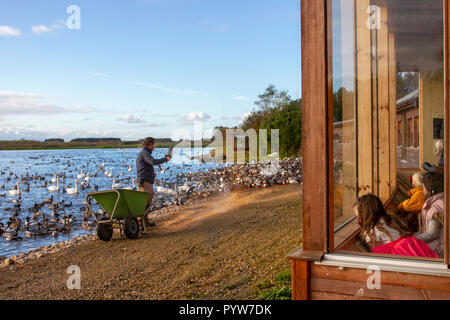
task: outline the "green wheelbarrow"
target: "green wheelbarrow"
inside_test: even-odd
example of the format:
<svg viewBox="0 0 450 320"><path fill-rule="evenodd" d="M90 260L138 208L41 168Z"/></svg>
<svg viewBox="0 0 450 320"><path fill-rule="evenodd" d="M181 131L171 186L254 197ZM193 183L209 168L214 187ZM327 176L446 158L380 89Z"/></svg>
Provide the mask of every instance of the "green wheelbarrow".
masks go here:
<svg viewBox="0 0 450 320"><path fill-rule="evenodd" d="M128 239L137 239L140 231L140 223L144 234L146 233L146 228L144 216L149 196L148 192L144 192L122 189L120 190L113 190L86 194L86 203L91 214L97 222L97 234L99 238L104 241L110 241L112 237L114 229L120 229L121 236L125 235ZM107 215L99 219L95 214L91 206L91 199L95 199L98 204L104 209ZM141 223L136 219L141 216Z"/></svg>

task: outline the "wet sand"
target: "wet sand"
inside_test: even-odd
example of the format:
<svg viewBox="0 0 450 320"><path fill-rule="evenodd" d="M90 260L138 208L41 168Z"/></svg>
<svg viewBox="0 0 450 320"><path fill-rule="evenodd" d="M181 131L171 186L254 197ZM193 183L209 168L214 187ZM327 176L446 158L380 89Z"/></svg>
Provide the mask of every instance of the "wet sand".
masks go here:
<svg viewBox="0 0 450 320"><path fill-rule="evenodd" d="M225 193L188 205L182 206L156 220L156 227L150 229L148 234L132 241L115 234L112 241L107 243L96 240L86 241L40 258L0 269L0 299L214 299L257 299L257 283L273 281L278 273L291 265L286 256L301 245L301 185L296 184ZM68 290L66 283L69 276L66 271L70 265L79 266L81 273L81 290Z"/></svg>

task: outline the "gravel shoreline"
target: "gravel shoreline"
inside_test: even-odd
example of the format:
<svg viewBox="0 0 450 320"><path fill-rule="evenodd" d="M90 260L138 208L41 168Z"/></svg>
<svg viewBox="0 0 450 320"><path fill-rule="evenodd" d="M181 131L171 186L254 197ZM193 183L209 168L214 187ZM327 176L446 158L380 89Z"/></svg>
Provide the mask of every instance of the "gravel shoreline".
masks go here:
<svg viewBox="0 0 450 320"><path fill-rule="evenodd" d="M24 264L32 260L36 260L48 255L53 254L62 250L72 248L77 245L83 242L97 239L97 236L94 234L89 234L91 235L79 236L74 238L70 240L59 242L51 245L45 246L39 248L34 250L9 257L0 257L0 269L10 266L14 264Z"/></svg>
<svg viewBox="0 0 450 320"><path fill-rule="evenodd" d="M166 299L237 299L241 300L258 299L260 284L271 283L281 271L288 269L290 264L287 256L301 245L301 184L258 189L226 192L178 208L170 214L163 215L156 219L156 226L137 240L129 240L116 234L110 242L97 241L95 235L85 238L78 238L55 245L20 256L17 262L0 269L0 299L100 300L109 299L155 300ZM81 290L71 290L67 287L68 269L75 265L81 269Z"/></svg>

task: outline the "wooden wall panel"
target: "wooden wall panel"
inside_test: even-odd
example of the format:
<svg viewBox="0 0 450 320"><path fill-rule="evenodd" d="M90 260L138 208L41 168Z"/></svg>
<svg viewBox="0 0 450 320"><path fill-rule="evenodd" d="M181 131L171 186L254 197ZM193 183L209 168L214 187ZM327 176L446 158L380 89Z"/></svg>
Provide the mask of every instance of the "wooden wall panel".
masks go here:
<svg viewBox="0 0 450 320"><path fill-rule="evenodd" d="M348 298L362 300L424 300L435 299L439 300L443 299L446 300L450 299L450 293L441 291L427 290L420 288L414 288L395 285L391 285L381 284L380 289L369 290L365 281L355 282L357 281L346 281L330 279L316 278L311 278L311 291L316 292L322 292L347 296ZM361 279L363 280L370 276L366 274L366 278Z"/></svg>
<svg viewBox="0 0 450 320"><path fill-rule="evenodd" d="M422 289L435 292L435 296L439 294L450 299L450 277L446 277L430 276L414 274L394 272L389 272L383 271L381 275L381 286L395 286L406 287L416 289ZM337 267L314 265L312 265L310 270L311 274L311 278L324 279L330 279L348 282L356 282L365 283L370 275L364 269L348 268L338 269Z"/></svg>
<svg viewBox="0 0 450 320"><path fill-rule="evenodd" d="M437 299L450 299L450 294L447 292L426 290L421 288L413 288L401 286L381 284L380 289L368 289L365 280L369 275L366 274L366 278L363 278L361 282L353 281L346 281L330 279L316 278L311 278L311 291L324 292L335 294L341 294L352 297L359 300L429 300L431 296Z"/></svg>
<svg viewBox="0 0 450 320"><path fill-rule="evenodd" d="M353 297L349 296L350 295L337 294L327 293L329 292L312 291L311 294L311 300L354 300Z"/></svg>

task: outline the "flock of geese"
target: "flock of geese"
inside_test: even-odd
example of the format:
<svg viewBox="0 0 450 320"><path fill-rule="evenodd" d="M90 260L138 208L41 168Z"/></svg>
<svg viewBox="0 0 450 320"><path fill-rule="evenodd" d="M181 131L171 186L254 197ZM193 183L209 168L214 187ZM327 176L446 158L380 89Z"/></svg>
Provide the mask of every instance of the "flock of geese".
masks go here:
<svg viewBox="0 0 450 320"><path fill-rule="evenodd" d="M108 168L104 160L101 164L93 160L86 160L80 169L80 164L66 159L71 157L59 157L53 156L53 162L44 164L53 168L57 164L62 164L64 169L59 166L63 174L52 173L45 175L31 175L31 165L25 168L26 174L19 176L9 167L0 171L0 178L3 176L6 183L15 183L15 188L9 189L4 185L0 184L0 210L13 212L6 224L0 223L0 234L6 241L21 240L25 237L29 238L53 235L69 232L76 227L80 226L89 231L95 227L95 221L88 213L84 199L81 195L84 191L93 192L101 190L120 189L136 190L136 179L132 178L135 174L132 165L126 164L126 160L135 161L135 154L128 157L122 154L120 166L115 160L108 161ZM284 184L296 184L302 182L302 159L286 159L280 160L277 171L269 175L263 173L269 166L259 163L251 163L236 165L217 165L209 167L196 167L191 163L184 163L159 167L158 178L155 184L155 192L152 210L157 210L175 205L181 205L189 202L194 199L205 198L213 194L235 188L261 188ZM35 202L33 198L43 194L42 189L47 190L49 197L41 201ZM49 161L45 156L28 158L34 160ZM7 208L1 204L11 202L13 207ZM26 205L30 206L26 215L22 206ZM74 181L73 185L66 185L66 180ZM114 167L115 175L110 165ZM97 213L102 213L100 209Z"/></svg>
<svg viewBox="0 0 450 320"><path fill-rule="evenodd" d="M86 191L93 192L102 190L119 189L136 190L137 187L133 165L126 164L126 160L135 161L136 154L129 157L122 153L120 166L117 160L110 159L107 165L103 159L101 164L92 159L85 161L81 168L71 157L52 157L38 156L28 157L29 160L36 160L32 165L28 165L25 169L25 174L18 175L11 166L0 171L0 175L6 183L15 183L13 188L8 189L5 185L0 185L0 211L11 212L9 219L0 223L0 236L7 241L14 241L37 237L56 236L61 233L67 233L80 226L90 232L95 226L95 221L88 213L84 197L76 197ZM163 168L159 166L159 181L157 182L154 199L154 209L177 204L178 206L183 203L174 198L182 193L189 195L194 187L183 180L185 174L180 174L179 169L187 172L192 164L182 164ZM32 174L32 169L42 164L60 169L63 173ZM36 198L46 194L41 190L47 190L49 198L35 202ZM72 205L69 196L74 196ZM12 207L7 207L7 202L12 203ZM73 185L65 183L73 180ZM23 209L25 205L31 206L27 209ZM103 213L101 208L96 214ZM113 174L113 166L117 172ZM14 164L14 160L9 163Z"/></svg>
<svg viewBox="0 0 450 320"><path fill-rule="evenodd" d="M61 174L53 173L50 177L45 175L30 175L31 166L26 168L27 174L18 176L10 167L0 171L0 176L4 176L7 183L16 180L15 186L11 189L7 189L5 185L0 185L0 197L3 204L10 202L14 206L3 208L3 211L11 211L11 215L7 221L0 223L0 235L7 241L22 240L26 238L42 237L51 235L56 237L60 233L68 233L78 221L74 209L68 209L73 206L72 202L68 203L66 198L56 202L56 198L62 198L62 195L79 195L83 190L94 191L99 191L101 187L97 184L91 184L98 178L104 177L110 181L110 185L99 179L99 184L105 187L101 189L121 189L136 190L136 179L127 178L125 172L133 172L133 165L124 165L126 169L116 177L112 172L113 168L106 168L104 160L101 165L95 165L95 170L88 171L84 169L78 170L67 170ZM27 196L33 184L41 189L45 188L51 196L40 202L35 202L28 210L28 214L24 213L23 205L33 203L33 195ZM89 231L96 225L88 213L85 206L79 206L87 204L77 199L79 210L82 214L81 226ZM65 180L74 178L74 185L65 185ZM66 176L66 172L75 172L70 178ZM75 164L67 161L67 167L71 167ZM29 159L38 160L40 157L30 157ZM127 185L126 181L131 181L133 185ZM65 210L71 210L72 214L67 214ZM1 190L8 190L2 195ZM61 162L60 158L53 162ZM118 177L123 177L119 182ZM43 191L38 191L41 196Z"/></svg>

